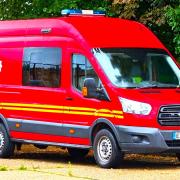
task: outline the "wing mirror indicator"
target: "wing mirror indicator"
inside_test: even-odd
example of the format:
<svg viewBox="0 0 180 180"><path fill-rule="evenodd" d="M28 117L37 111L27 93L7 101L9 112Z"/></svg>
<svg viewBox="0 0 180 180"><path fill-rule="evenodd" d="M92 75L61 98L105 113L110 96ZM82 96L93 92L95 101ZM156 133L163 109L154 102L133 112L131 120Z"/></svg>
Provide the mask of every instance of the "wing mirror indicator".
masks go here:
<svg viewBox="0 0 180 180"><path fill-rule="evenodd" d="M88 91L87 87L83 87L82 90L82 95L85 97L89 96L88 95Z"/></svg>

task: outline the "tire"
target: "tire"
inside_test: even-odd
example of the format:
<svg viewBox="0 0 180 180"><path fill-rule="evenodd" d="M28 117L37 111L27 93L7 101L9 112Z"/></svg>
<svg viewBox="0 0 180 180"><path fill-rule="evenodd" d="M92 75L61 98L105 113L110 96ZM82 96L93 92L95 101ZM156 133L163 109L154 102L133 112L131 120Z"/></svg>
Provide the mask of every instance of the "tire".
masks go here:
<svg viewBox="0 0 180 180"><path fill-rule="evenodd" d="M0 158L8 158L13 155L15 147L14 143L11 141L4 126L1 123L0 126Z"/></svg>
<svg viewBox="0 0 180 180"><path fill-rule="evenodd" d="M123 158L123 154L117 144L115 139L113 135L109 130L105 129L101 130L96 134L93 145L94 155L94 159L95 157L96 162L100 167L105 168L112 168L116 167L121 163Z"/></svg>
<svg viewBox="0 0 180 180"><path fill-rule="evenodd" d="M66 148L68 149L68 153L69 153L71 157L76 158L82 158L86 156L88 154L89 150L90 149L85 149L71 148Z"/></svg>

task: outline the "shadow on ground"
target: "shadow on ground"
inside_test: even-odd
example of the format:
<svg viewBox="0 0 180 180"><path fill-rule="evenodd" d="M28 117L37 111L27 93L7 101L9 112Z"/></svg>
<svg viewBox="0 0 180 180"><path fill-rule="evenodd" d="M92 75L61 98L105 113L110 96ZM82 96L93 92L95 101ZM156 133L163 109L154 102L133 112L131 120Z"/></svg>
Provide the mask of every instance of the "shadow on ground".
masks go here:
<svg viewBox="0 0 180 180"><path fill-rule="evenodd" d="M95 161L93 157L93 153L91 151L86 158L76 158L70 157L66 150L63 150L59 148L55 148L53 147L46 150L40 150L31 146L31 149L25 148L26 149L20 151L16 151L14 156L13 159L23 159L37 161L41 161L53 163L65 163L65 164L70 162L75 165L81 165L90 167L91 166L97 166ZM160 155L137 155L133 154L131 155L126 155L123 162L119 166L118 168L121 169L162 169L166 170L167 169L171 169L180 168L180 163L174 155Z"/></svg>

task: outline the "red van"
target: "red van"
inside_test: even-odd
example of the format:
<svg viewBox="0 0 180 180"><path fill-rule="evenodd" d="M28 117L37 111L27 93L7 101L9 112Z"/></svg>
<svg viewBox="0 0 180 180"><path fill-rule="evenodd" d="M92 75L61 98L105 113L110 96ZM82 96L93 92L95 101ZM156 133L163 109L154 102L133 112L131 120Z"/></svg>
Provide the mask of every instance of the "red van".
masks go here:
<svg viewBox="0 0 180 180"><path fill-rule="evenodd" d="M5 158L11 156L16 145L29 143L41 148L51 145L66 147L72 156L85 156L92 147L94 151L94 156L98 165L105 168L115 167L123 158L124 153L158 153L165 152L176 153L180 160L180 70L177 63L168 51L151 31L139 23L132 21L106 17L102 11L62 10L64 16L60 18L8 21L0 21L0 157Z"/></svg>

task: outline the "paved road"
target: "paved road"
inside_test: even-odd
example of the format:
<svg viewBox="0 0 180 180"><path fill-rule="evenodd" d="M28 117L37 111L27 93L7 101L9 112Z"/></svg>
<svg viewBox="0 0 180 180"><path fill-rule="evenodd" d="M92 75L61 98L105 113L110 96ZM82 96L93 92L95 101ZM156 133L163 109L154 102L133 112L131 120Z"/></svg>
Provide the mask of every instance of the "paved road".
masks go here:
<svg viewBox="0 0 180 180"><path fill-rule="evenodd" d="M50 147L46 150L40 150L31 146L24 146L20 152L16 152L14 157L11 159L0 159L0 180L19 180L23 179L27 180L37 180L41 179L46 180L50 179L54 180L59 179L86 179L109 180L124 179L143 180L158 179L167 180L165 179L174 180L179 179L180 175L180 163L175 157L171 156L166 156L150 155L146 156L140 155L126 155L125 159L123 163L119 168L115 169L103 169L98 167L95 163L93 158L91 154L83 159L72 159L65 150L61 150L58 148L54 148Z"/></svg>

